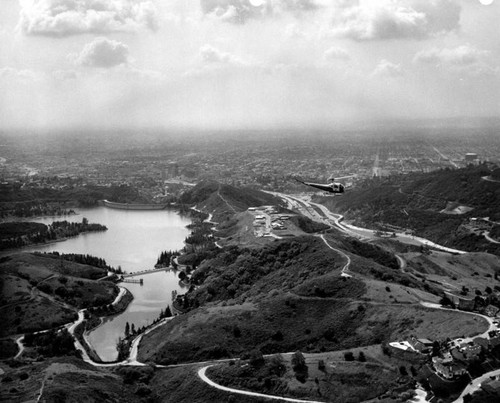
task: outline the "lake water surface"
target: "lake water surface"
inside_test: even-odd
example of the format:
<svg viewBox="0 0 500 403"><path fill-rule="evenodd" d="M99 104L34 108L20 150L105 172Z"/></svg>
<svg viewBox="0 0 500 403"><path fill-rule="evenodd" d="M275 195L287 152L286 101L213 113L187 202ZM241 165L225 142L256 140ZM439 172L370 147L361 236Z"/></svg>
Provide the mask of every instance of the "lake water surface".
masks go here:
<svg viewBox="0 0 500 403"><path fill-rule="evenodd" d="M77 215L53 218L46 217L30 220L48 224L56 220L81 221L84 216L91 223L99 223L107 226L108 230L104 232L88 233L60 242L26 248L25 251L32 251L89 254L104 258L109 265L116 267L120 265L122 269L130 273L153 268L160 252L164 250L177 250L182 248L189 231L186 227L190 222L187 217L183 217L173 210L141 210L131 211L99 207L88 209L76 209ZM161 310L172 303L172 290L182 293L187 290L180 284L176 272L169 271L149 274L136 277L143 279L143 284L120 284L132 292L134 299L125 312L117 316L106 319L105 323L89 334L89 340L101 358L105 361L115 360L117 356L116 345L118 338L123 336L126 323L134 324L136 328L149 324L159 315Z"/></svg>

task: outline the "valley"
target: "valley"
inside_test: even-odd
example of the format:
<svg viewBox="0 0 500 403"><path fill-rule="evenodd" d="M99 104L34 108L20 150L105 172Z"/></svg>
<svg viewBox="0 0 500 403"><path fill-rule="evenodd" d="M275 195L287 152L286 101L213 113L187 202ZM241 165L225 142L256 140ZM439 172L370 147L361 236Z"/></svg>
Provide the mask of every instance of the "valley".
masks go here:
<svg viewBox="0 0 500 403"><path fill-rule="evenodd" d="M2 259L3 309L8 320L2 343L7 354L1 366L8 381L1 383L2 392L11 399L70 397L76 381L85 375L100 380L109 394L103 398L124 401L194 401L254 401L283 398L292 401L378 401L397 402L418 397L423 401L465 401L461 395L468 381L500 368L500 333L496 317L500 310L499 258L493 243L476 231L475 227L496 237L495 203L474 195L488 194L496 200L496 190L494 182L478 182L476 193L462 192L446 197L438 195L439 190L458 179L471 184L490 170L484 166L366 181L340 197L326 197L320 193L264 191L221 183L210 179L184 189L175 207L192 220L183 247L175 253L160 249L170 274L178 278L183 289L172 295L173 317L158 317L151 326L137 326L123 345L117 362L102 358L91 346L99 341L80 330L96 322L87 312L100 317L123 311L107 308L105 315L102 306L114 306L134 284L122 284L120 289L108 281L96 281L97 277L107 278L109 269L93 267L97 260L80 267L55 255L4 252ZM442 213L443 199L471 208L458 215ZM100 393L93 387L80 387L98 400ZM399 207L408 218L403 226L395 212ZM426 197L408 200L408 194L422 194L424 185ZM42 310L51 321L34 321ZM121 323L119 335L125 327L118 313L111 322ZM118 221L108 225L113 237L119 235L114 231ZM106 235L87 234L88 242ZM388 192L397 183L402 192ZM143 294L136 287L129 297ZM422 215L430 219L413 225ZM60 246L67 254L73 246ZM165 275L163 266L154 275ZM64 367L73 377L63 375ZM144 296L148 295L148 276ZM81 243L77 234L74 245Z"/></svg>

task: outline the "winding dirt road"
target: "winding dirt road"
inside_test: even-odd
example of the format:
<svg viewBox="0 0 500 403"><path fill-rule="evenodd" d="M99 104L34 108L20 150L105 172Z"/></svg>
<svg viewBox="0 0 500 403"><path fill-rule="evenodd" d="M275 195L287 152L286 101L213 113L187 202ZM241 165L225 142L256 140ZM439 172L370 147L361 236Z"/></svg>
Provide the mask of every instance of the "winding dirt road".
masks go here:
<svg viewBox="0 0 500 403"><path fill-rule="evenodd" d="M269 399L291 402L302 403L325 403L311 400L304 400L289 398L278 396L265 394L226 387L218 384L209 379L206 374L207 369L214 365L209 365L199 369L198 374L199 378L209 385L217 389L230 393L248 396L259 397Z"/></svg>

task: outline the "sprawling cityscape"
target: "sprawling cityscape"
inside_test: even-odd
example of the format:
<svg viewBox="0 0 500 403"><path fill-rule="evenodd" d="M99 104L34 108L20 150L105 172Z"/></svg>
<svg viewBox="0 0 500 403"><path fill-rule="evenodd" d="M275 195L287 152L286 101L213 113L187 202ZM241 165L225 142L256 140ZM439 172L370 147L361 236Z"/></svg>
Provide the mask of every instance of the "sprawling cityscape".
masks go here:
<svg viewBox="0 0 500 403"><path fill-rule="evenodd" d="M68 140L56 135L42 141L33 138L31 144L18 144L13 136L3 137L1 147L3 154L10 158L4 158L0 167L0 178L3 183L20 183L27 187L46 187L58 188L83 184L106 186L127 184L136 187L145 197L160 201L183 184L192 184L204 179L215 179L222 183L238 186L252 186L260 189L280 191L301 189L291 179L295 177L325 182L329 176L353 176L348 181L348 186L364 179L418 172L430 172L435 170L463 168L470 164L499 163L498 151L500 143L496 127L487 126L472 134L473 129L451 128L455 133L445 135L440 128L419 129L409 133L399 132L388 134L389 128L372 133L354 132L293 133L279 132L268 135L257 131L247 140L234 139L230 132L206 137L201 141L191 132L191 140L184 142L175 137L159 140L154 148L142 142L140 133L121 140L123 144L116 146L115 140L90 133L86 140L77 138L78 147L67 144ZM260 141L265 134L265 141Z"/></svg>

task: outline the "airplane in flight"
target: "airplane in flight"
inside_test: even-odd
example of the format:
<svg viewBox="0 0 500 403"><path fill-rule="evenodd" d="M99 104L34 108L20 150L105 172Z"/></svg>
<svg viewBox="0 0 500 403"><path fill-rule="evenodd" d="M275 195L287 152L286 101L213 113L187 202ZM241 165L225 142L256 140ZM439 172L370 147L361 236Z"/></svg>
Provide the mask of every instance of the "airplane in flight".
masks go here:
<svg viewBox="0 0 500 403"><path fill-rule="evenodd" d="M293 178L298 182L303 184L329 193L336 194L341 194L345 192L345 185L339 182L335 182L335 179L340 180L351 178L355 175L347 176L336 178L332 176L328 179L328 183L324 184L308 182L302 181L296 178Z"/></svg>

